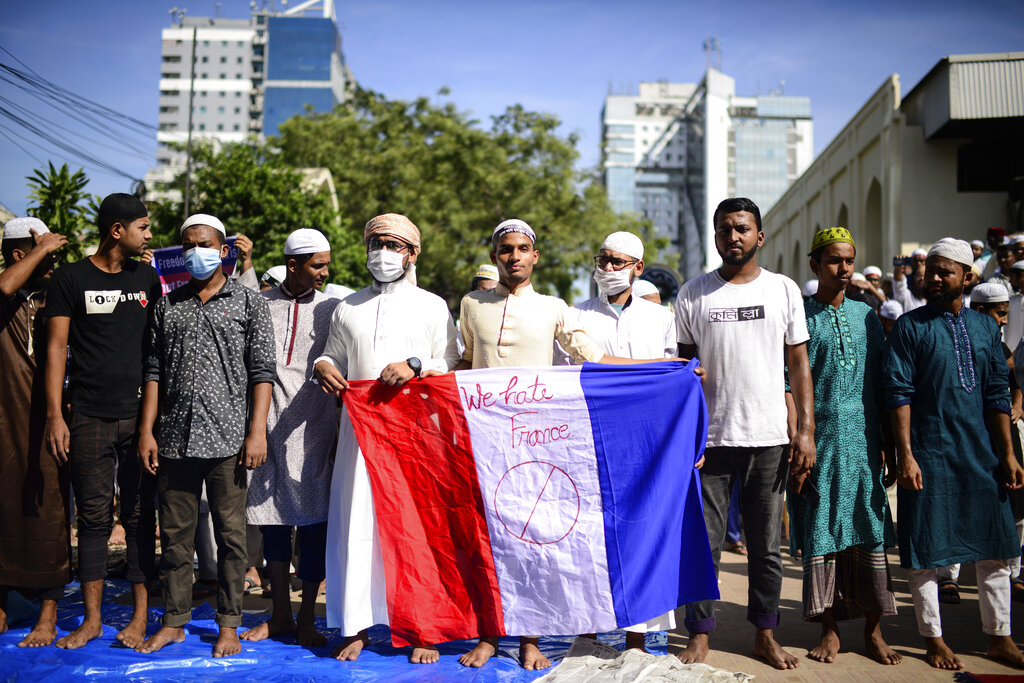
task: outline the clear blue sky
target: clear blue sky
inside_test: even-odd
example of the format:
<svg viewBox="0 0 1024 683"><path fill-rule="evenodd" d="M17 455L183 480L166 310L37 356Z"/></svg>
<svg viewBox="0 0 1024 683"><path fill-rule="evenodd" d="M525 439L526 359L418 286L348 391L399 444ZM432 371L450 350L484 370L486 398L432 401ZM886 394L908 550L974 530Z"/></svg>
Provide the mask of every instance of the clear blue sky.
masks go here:
<svg viewBox="0 0 1024 683"><path fill-rule="evenodd" d="M784 80L786 94L811 96L816 154L824 147L890 73L899 73L904 94L942 57L949 54L1024 50L1024 2L1013 0L986 2L699 2L415 2L376 0L337 3L344 53L359 83L397 99L434 94L444 85L451 89L450 99L483 121L513 103L559 115L566 130L580 133L581 166L593 166L598 159L599 113L610 84L619 89L643 80L699 81L706 65L701 43L708 35L720 36L723 48L722 71L735 78L740 96L770 90ZM47 78L79 94L154 124L157 118L161 28L168 26L171 1L1 0L0 44ZM21 213L28 204L25 178L39 163L0 136L0 202ZM152 162L104 148L91 148L97 155L140 178ZM130 189L128 180L88 167L91 192L101 195ZM66 123L40 102L23 97L10 86L0 82L0 95L23 103L35 113ZM176 0L194 16L214 15L214 0ZM246 0L221 0L222 16L247 17L249 4ZM60 165L69 158L28 147L37 158ZM153 152L156 141L139 138Z"/></svg>

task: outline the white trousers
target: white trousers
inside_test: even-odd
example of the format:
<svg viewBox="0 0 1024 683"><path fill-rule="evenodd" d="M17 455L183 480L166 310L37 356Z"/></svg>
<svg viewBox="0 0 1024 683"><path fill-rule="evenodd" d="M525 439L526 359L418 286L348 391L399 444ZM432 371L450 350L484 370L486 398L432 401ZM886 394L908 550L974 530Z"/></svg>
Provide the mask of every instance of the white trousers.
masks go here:
<svg viewBox="0 0 1024 683"><path fill-rule="evenodd" d="M975 562L979 594L979 607L984 633L994 636L1009 636L1011 632L1010 622L1011 606L1010 570L1006 560L980 560ZM913 568L907 572L920 635L927 638L941 637L942 633L936 576L936 569L919 570Z"/></svg>

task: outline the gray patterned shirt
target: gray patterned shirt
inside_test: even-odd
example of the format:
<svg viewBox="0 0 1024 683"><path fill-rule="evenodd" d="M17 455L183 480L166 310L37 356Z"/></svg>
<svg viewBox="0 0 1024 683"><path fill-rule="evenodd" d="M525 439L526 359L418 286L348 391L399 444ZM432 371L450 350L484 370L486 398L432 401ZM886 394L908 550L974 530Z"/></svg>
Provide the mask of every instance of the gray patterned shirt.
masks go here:
<svg viewBox="0 0 1024 683"><path fill-rule="evenodd" d="M150 345L145 363L144 382L160 382L160 406L158 440L160 457L222 458L239 454L248 424L251 387L259 383L273 383L276 376L274 332L266 299L258 293L229 280L204 305L192 286L185 284L157 300L149 336Z"/></svg>

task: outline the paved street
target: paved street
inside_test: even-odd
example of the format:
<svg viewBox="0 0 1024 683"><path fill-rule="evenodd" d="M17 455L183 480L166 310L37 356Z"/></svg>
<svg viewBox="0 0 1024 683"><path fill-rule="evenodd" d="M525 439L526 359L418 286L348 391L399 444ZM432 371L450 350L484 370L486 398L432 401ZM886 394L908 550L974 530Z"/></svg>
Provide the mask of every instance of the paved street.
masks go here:
<svg viewBox="0 0 1024 683"><path fill-rule="evenodd" d="M753 674L761 681L922 681L954 680L954 674L933 669L924 660L923 642L918 633L905 573L899 566L898 555L893 551L889 556L899 615L883 620L883 632L886 640L905 657L900 665L887 667L878 664L863 655L862 620L840 625L841 636L845 636L840 654L832 665L815 662L806 657L807 651L818 643L819 626L802 621L802 567L784 551L784 577L782 595L782 621L775 636L790 653L800 657L800 667L794 671L777 671L751 656L754 629L746 620L746 558L723 551L720 578L722 601L719 606L718 627L712 638L712 652L707 662L716 667ZM973 565L965 565L960 580L961 605L942 605L944 636L947 643L960 657L969 673L1024 674L1020 671L996 663L984 657L989 637L982 633ZM1024 644L1024 604L1014 603L1013 632L1018 646ZM685 646L685 635L669 634L670 652ZM890 492L890 503L895 510L894 487ZM682 625L682 610L678 611L677 622Z"/></svg>

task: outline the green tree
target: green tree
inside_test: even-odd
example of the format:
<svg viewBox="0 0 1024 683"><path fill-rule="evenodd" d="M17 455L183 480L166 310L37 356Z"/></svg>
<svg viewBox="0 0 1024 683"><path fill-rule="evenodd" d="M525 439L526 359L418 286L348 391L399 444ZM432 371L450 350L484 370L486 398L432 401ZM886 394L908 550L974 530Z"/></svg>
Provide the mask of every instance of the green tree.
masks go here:
<svg viewBox="0 0 1024 683"><path fill-rule="evenodd" d="M243 233L254 242L253 263L259 275L271 266L283 263L283 246L288 235L297 228L310 227L323 231L333 246L331 280L337 282L358 281L362 279L364 257L361 245L361 234L350 229L333 208L327 192L307 187L303 173L286 165L276 155L268 155L262 145L228 144L217 153L209 144L194 147L193 197L190 209L191 213L207 213L217 216L226 226L229 235ZM179 228L185 217L183 202L155 202L149 204L154 236L153 247L179 245ZM183 175L171 186L184 189Z"/></svg>
<svg viewBox="0 0 1024 683"><path fill-rule="evenodd" d="M98 209L98 198L84 191L89 181L82 168L72 174L65 163L59 170L50 162L47 170L37 169L27 178L30 189L29 199L35 203L28 206L27 213L43 221L51 231L65 236L68 240L68 245L56 253L56 264L70 263L84 258L87 245L96 239L95 222Z"/></svg>
<svg viewBox="0 0 1024 683"><path fill-rule="evenodd" d="M422 97L413 101L389 100L377 93L357 88L351 99L331 112L294 117L280 126L280 136L269 142L284 163L297 167L326 167L332 172L337 189L341 215L359 227L376 214L388 212L404 213L417 224L423 234L423 250L418 263L419 282L423 287L444 297L455 311L479 263L488 262L489 240L494 225L513 216L527 221L537 230L541 261L533 279L539 290L569 297L575 275L591 269L591 258L605 234L620 228L648 236L648 222L611 212L603 187L575 170L577 135L559 135L557 116L527 111L520 105L511 106L485 129L451 103L437 105ZM352 284L367 281L365 273Z"/></svg>

